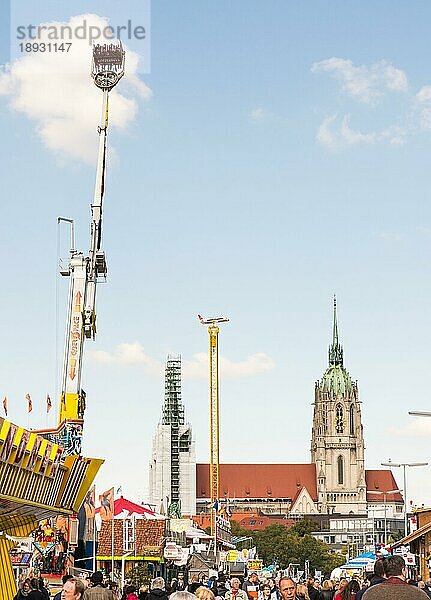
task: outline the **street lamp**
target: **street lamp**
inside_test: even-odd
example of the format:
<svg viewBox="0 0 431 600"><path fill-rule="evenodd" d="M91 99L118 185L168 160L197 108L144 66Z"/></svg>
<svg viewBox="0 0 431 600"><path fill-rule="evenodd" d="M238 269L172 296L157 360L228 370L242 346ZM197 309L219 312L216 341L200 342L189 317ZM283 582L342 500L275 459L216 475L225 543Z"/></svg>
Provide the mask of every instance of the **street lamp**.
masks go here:
<svg viewBox="0 0 431 600"><path fill-rule="evenodd" d="M388 494L392 494L404 491L400 489L393 489L395 490L383 491L385 492L379 491L370 491L367 493L377 495L383 495L384 503L384 541L385 547L387 544L387 496Z"/></svg>
<svg viewBox="0 0 431 600"><path fill-rule="evenodd" d="M392 463L389 458L389 463L381 463L382 466L393 467L403 467L403 479L404 487L403 485L404 493L404 528L405 538L408 534L407 519L407 496L406 473L406 467L414 467L427 466L428 462L403 463Z"/></svg>

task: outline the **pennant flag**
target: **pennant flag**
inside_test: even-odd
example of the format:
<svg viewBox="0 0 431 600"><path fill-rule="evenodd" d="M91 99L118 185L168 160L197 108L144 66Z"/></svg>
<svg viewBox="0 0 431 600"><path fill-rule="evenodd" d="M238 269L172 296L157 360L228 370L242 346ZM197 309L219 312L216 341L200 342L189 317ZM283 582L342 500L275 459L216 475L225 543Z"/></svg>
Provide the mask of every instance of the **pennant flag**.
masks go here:
<svg viewBox="0 0 431 600"><path fill-rule="evenodd" d="M46 403L46 409L47 413L49 413L52 407L52 403L49 394L47 394Z"/></svg>
<svg viewBox="0 0 431 600"><path fill-rule="evenodd" d="M86 514L87 519L89 519L94 518L95 514L95 485L93 485L93 487L88 491L84 501L84 506Z"/></svg>
<svg viewBox="0 0 431 600"><path fill-rule="evenodd" d="M7 406L7 397L5 396L3 400L3 406L5 414L6 417L8 415Z"/></svg>
<svg viewBox="0 0 431 600"><path fill-rule="evenodd" d="M113 518L114 508L114 488L111 488L99 496L99 500L101 505L100 510L100 516L103 521L110 520Z"/></svg>
<svg viewBox="0 0 431 600"><path fill-rule="evenodd" d="M32 402L29 392L28 394L27 392L26 397L28 404L28 412L29 414L32 410Z"/></svg>

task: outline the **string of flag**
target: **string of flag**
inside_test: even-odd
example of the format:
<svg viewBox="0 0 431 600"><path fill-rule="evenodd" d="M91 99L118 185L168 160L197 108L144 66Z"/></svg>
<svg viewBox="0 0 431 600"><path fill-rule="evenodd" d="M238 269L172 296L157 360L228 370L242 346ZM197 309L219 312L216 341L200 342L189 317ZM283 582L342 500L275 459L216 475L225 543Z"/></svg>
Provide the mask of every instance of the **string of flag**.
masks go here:
<svg viewBox="0 0 431 600"><path fill-rule="evenodd" d="M27 393L25 397L25 399L27 403L27 413L31 413L33 409L33 402L31 397L29 393ZM52 408L52 402L50 397L48 393L46 396L46 413L48 414ZM7 418L8 415L8 400L7 396L4 396L3 403L3 407L4 413Z"/></svg>

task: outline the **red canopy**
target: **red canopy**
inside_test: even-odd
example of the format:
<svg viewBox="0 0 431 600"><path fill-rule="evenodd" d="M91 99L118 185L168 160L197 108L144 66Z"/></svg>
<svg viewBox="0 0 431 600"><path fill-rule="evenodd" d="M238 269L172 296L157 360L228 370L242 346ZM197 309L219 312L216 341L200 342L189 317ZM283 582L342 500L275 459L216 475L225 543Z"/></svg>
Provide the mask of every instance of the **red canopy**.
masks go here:
<svg viewBox="0 0 431 600"><path fill-rule="evenodd" d="M143 506L130 501L121 496L119 499L114 500L114 517L121 516L128 516L133 514L153 517L157 516L155 512ZM96 508L96 513L100 513L100 507Z"/></svg>

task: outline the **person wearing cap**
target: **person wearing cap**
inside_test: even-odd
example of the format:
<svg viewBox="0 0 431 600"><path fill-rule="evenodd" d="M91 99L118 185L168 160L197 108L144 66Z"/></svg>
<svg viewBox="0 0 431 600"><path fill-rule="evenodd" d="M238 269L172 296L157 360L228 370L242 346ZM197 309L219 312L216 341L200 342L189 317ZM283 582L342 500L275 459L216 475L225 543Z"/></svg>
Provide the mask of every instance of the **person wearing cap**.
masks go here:
<svg viewBox="0 0 431 600"><path fill-rule="evenodd" d="M101 571L97 571L92 574L90 578L91 586L84 591L83 600L115 600L114 593L103 585L103 574Z"/></svg>

